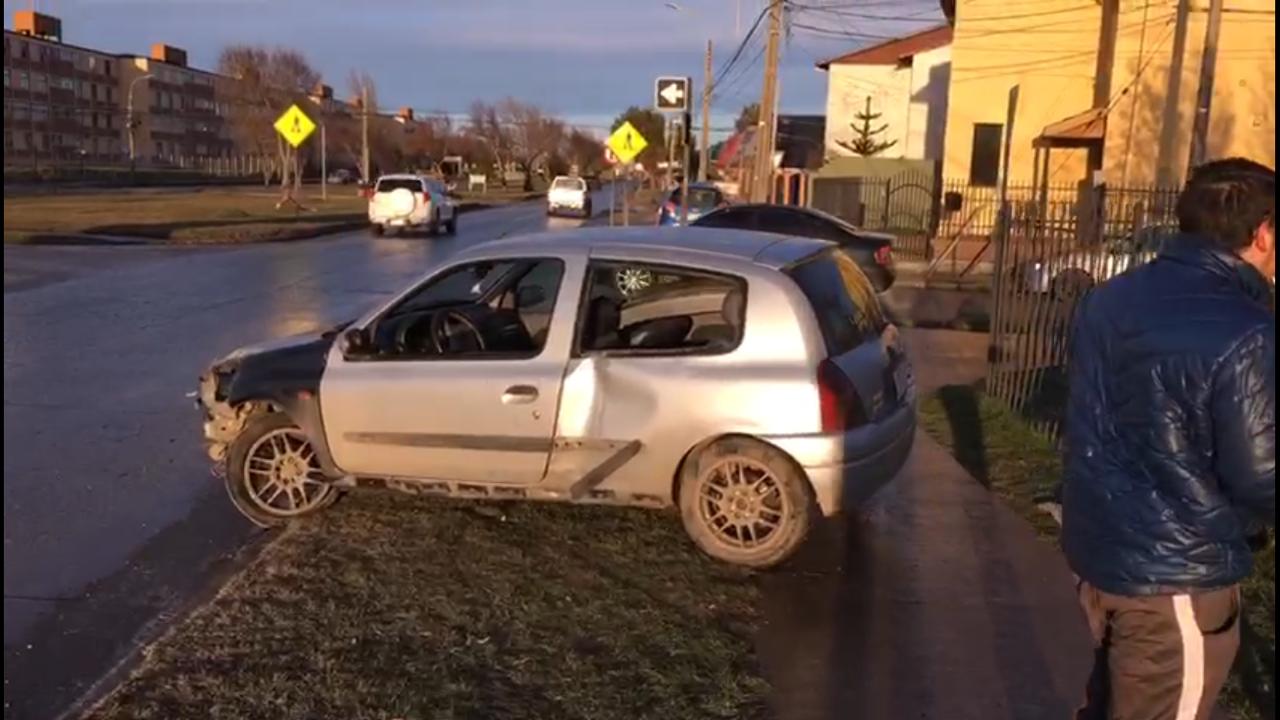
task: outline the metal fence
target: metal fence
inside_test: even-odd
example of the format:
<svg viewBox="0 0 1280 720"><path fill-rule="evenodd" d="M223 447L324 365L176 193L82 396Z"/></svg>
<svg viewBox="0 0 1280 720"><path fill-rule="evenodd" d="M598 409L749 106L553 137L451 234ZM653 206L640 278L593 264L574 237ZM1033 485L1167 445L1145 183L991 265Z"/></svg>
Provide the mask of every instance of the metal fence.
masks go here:
<svg viewBox="0 0 1280 720"><path fill-rule="evenodd" d="M809 206L838 216L855 225L869 230L887 232L896 236L895 254L908 259L928 259L931 253L932 241L937 229L941 184L939 178L919 173L905 173L888 177L814 178Z"/></svg>
<svg viewBox="0 0 1280 720"><path fill-rule="evenodd" d="M1066 399L1066 364L1072 321L1079 300L1096 285L1154 258L1164 241L1176 231L1174 189L1097 189L1081 193L1075 201L1009 200L994 231L999 248L995 258L988 392L1025 417L1033 426L1050 437L1058 437Z"/></svg>

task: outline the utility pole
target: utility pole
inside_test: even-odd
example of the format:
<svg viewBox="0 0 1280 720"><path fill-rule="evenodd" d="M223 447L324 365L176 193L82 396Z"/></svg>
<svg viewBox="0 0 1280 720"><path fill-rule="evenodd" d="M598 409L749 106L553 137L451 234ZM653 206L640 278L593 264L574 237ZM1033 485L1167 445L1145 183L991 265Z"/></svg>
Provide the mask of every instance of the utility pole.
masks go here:
<svg viewBox="0 0 1280 720"><path fill-rule="evenodd" d="M320 125L321 159L321 175L320 179L321 185L321 196L324 201L328 201L328 185L327 162L327 135L326 124L323 119Z"/></svg>
<svg viewBox="0 0 1280 720"><path fill-rule="evenodd" d="M756 142L757 149L754 200L760 202L769 202L773 183L773 152L776 129L778 99L777 95L780 40L783 21L784 0L770 0L770 24L766 50L764 77Z"/></svg>
<svg viewBox="0 0 1280 720"><path fill-rule="evenodd" d="M1096 110L1106 111L1110 107L1116 50L1119 13L1119 0L1102 0L1102 14L1097 54L1092 108ZM1095 144L1089 148L1088 157L1089 183L1095 183L1094 174L1103 169L1103 157L1105 146Z"/></svg>
<svg viewBox="0 0 1280 720"><path fill-rule="evenodd" d="M362 145L362 180L368 187L373 181L370 176L371 170L369 136L369 96L367 83L363 83L361 90Z"/></svg>
<svg viewBox="0 0 1280 720"><path fill-rule="evenodd" d="M710 115L713 74L713 42L708 39L704 67L704 86L702 95L699 167L698 177L700 182L706 182L708 178L710 157L709 147L710 139Z"/></svg>
<svg viewBox="0 0 1280 720"><path fill-rule="evenodd" d="M1191 5L1190 0L1179 0L1177 8L1170 66L1166 90L1157 155L1157 184L1161 187L1174 187L1177 183L1177 169L1173 156L1180 132L1180 97Z"/></svg>
<svg viewBox="0 0 1280 720"><path fill-rule="evenodd" d="M1205 162L1207 153L1207 139L1214 88L1218 47L1223 11L1223 0L1210 0L1209 12L1205 35L1200 71L1198 92L1187 173L1189 177L1192 170Z"/></svg>

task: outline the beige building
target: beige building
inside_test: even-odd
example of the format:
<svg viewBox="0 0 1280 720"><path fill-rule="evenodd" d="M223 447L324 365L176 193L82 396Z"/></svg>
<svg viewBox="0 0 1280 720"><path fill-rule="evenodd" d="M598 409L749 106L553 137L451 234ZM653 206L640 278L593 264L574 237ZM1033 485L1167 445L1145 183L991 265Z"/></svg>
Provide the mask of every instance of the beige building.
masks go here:
<svg viewBox="0 0 1280 720"><path fill-rule="evenodd" d="M828 158L856 155L850 145L856 134L855 126L862 123L858 116L868 109L881 116L871 122L874 128L885 127L874 139L893 145L878 153L876 157L939 161L943 154L950 80L952 28L943 26L864 48L818 64L828 75L825 141L825 153Z"/></svg>
<svg viewBox="0 0 1280 720"><path fill-rule="evenodd" d="M183 158L229 157L233 152L233 144L225 119L227 115L226 94L220 86L232 81L214 73L189 67L185 50L163 44L155 44L149 56L124 56L121 83L126 115L132 110L134 147L139 161L164 163Z"/></svg>
<svg viewBox="0 0 1280 720"><path fill-rule="evenodd" d="M63 24L58 18L30 11L17 11L14 16L14 31L4 31L4 133L6 166L28 166L81 164L123 164L133 156L142 164L167 164L231 156L234 150L226 125L225 85L231 79L188 66L184 50L159 43L145 56L111 53L63 43Z"/></svg>
<svg viewBox="0 0 1280 720"><path fill-rule="evenodd" d="M1103 107L1094 107L1094 88L1103 15L1101 2L1046 0L1034 3L1010 3L1005 0L957 0L951 52L951 86L946 125L944 176L978 185L996 185L1000 176L1001 150L1007 128L1007 98L1012 87L1020 88L1010 145L1010 182L1023 183L1044 176L1052 183L1070 184L1086 179L1090 146L1102 156L1101 182L1125 186L1180 183L1188 163L1207 20L1208 0L1191 0L1185 23L1178 23L1178 0L1119 0L1113 79ZM1275 0L1225 0L1207 144L1208 157L1242 155L1275 165Z"/></svg>

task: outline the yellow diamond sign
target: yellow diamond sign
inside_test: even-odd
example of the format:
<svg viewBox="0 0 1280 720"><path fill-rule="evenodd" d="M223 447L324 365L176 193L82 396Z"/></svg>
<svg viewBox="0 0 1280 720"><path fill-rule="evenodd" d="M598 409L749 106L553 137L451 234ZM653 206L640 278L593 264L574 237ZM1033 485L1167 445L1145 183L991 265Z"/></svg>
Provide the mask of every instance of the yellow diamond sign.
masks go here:
<svg viewBox="0 0 1280 720"><path fill-rule="evenodd" d="M274 125L277 132L293 147L298 147L315 131L316 125L297 105L293 105L281 115Z"/></svg>
<svg viewBox="0 0 1280 720"><path fill-rule="evenodd" d="M625 163L630 163L647 147L648 142L630 122L624 122L608 139L607 144L619 161Z"/></svg>

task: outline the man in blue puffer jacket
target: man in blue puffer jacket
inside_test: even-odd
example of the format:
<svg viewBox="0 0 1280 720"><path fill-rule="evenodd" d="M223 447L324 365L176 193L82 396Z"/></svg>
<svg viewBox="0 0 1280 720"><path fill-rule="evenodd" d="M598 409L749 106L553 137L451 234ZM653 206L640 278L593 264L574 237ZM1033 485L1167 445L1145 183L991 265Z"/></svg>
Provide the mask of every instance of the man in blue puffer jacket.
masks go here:
<svg viewBox="0 0 1280 720"><path fill-rule="evenodd" d="M1245 159L1210 162L1194 171L1177 204L1180 231L1153 262L1102 285L1085 298L1078 313L1070 353L1070 393L1066 423L1066 464L1062 495L1064 550L1080 582L1081 599L1098 651L1087 704L1077 717L1117 720L1209 720L1239 646L1240 582L1252 572L1251 535L1274 524L1275 510L1275 179L1274 170Z"/></svg>

